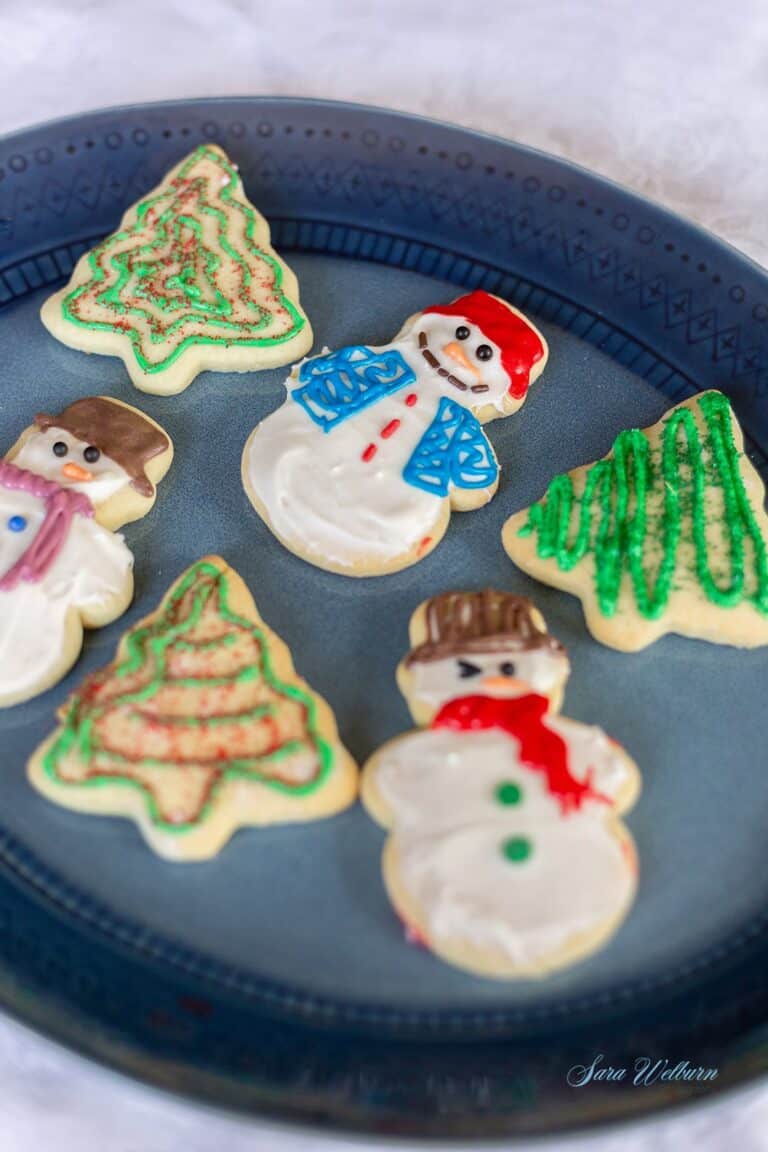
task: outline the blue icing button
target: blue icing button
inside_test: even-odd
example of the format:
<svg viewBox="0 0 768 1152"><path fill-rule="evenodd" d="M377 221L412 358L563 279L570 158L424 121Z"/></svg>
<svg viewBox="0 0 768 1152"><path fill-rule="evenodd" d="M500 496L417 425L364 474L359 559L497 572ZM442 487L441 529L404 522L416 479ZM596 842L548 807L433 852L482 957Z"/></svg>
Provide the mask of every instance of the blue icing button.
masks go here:
<svg viewBox="0 0 768 1152"><path fill-rule="evenodd" d="M14 515L9 518L7 525L8 529L15 533L22 532L27 526L27 520L24 516L18 515Z"/></svg>

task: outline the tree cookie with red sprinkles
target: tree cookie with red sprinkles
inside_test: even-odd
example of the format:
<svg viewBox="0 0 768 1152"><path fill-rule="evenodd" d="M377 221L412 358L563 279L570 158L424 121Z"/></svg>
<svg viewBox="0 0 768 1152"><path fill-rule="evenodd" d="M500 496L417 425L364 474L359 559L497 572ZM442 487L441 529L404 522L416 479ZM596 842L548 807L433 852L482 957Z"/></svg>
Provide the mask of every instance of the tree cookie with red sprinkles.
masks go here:
<svg viewBox="0 0 768 1152"><path fill-rule="evenodd" d="M219 557L207 556L191 566L175 583L155 611L131 628L120 642L115 661L90 676L60 709L58 729L34 752L27 769L32 785L55 803L86 813L133 818L152 849L163 857L183 862L213 857L239 827L316 819L334 814L352 803L357 795L357 769L340 740L331 708L296 674L289 650L262 620L242 579Z"/></svg>
<svg viewBox="0 0 768 1152"><path fill-rule="evenodd" d="M300 305L297 278L271 246L269 223L247 199L236 167L219 147L205 143L176 165L157 188L127 211L118 230L81 257L68 284L44 302L40 316L51 333L63 343L86 352L121 357L136 388L163 396L183 391L201 371L244 372L285 365L307 353L312 343L312 329Z"/></svg>

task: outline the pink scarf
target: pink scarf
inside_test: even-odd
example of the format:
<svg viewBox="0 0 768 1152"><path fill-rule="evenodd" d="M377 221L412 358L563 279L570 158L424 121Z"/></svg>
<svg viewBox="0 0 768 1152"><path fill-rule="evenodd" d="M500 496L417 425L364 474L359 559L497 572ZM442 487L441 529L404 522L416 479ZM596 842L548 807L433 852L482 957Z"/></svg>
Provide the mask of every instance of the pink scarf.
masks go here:
<svg viewBox="0 0 768 1152"><path fill-rule="evenodd" d="M79 514L91 518L95 511L87 496L64 488L55 482L46 479L6 461L0 461L0 487L13 491L24 491L46 502L45 518L33 540L19 559L0 580L0 591L11 591L21 582L34 583L39 582L51 567L59 554L67 538L74 516Z"/></svg>

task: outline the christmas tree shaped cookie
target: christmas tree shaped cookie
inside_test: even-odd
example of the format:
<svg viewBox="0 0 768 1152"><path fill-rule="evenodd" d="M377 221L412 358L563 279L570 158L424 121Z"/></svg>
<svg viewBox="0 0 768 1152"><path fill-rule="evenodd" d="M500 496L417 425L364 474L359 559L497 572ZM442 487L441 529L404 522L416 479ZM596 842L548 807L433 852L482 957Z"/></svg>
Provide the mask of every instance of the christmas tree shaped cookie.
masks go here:
<svg viewBox="0 0 768 1152"><path fill-rule="evenodd" d="M372 756L363 770L362 799L371 815L389 831L382 858L385 887L410 936L450 963L482 975L505 979L540 975L580 959L602 944L622 921L632 903L637 883L637 860L633 841L621 817L637 797L641 777L627 753L601 730L556 714L570 669L566 651L548 632L540 613L527 598L491 590L443 593L419 606L410 621L411 649L397 670L398 683L419 728L388 742Z"/></svg>
<svg viewBox="0 0 768 1152"><path fill-rule="evenodd" d="M44 302L41 315L46 326L62 343L86 351L122 357L135 387L156 394L180 393L202 370L249 371L283 365L303 356L313 343L310 325L299 304L297 279L270 245L269 225L246 197L237 170L219 147L203 144L176 166L153 192L126 212L119 229L80 259L67 286Z"/></svg>
<svg viewBox="0 0 768 1152"><path fill-rule="evenodd" d="M503 544L513 561L532 576L581 597L588 626L597 640L623 651L637 651L667 632L748 648L768 644L768 519L764 513L764 485L743 450L743 436L726 396L711 390L684 401L651 428L622 431L606 458L554 478L541 502L509 518L503 530Z"/></svg>
<svg viewBox="0 0 768 1152"><path fill-rule="evenodd" d="M114 662L90 676L59 712L60 727L32 756L28 769L31 783L54 802L84 812L126 816L135 820L153 850L172 860L198 860L214 856L239 826L316 819L336 812L352 803L358 790L355 764L340 742L330 707L296 675L288 649L261 619L243 581L219 557L208 556L191 566L172 587L157 610L123 636Z"/></svg>

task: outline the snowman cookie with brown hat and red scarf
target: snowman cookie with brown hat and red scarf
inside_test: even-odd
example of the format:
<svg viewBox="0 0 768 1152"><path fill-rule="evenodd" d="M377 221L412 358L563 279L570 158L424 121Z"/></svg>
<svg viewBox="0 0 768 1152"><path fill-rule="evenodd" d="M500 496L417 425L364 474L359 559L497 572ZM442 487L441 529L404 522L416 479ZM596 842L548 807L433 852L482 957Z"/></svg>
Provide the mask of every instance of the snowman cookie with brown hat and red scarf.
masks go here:
<svg viewBox="0 0 768 1152"><path fill-rule="evenodd" d="M500 298L476 290L448 304L432 306L410 317L390 344L375 347L356 345L305 360L292 371L285 404L256 427L245 447L242 464L243 486L257 511L285 546L318 567L348 575L385 574L409 566L432 551L445 533L452 510L470 510L488 503L498 487L499 465L482 424L514 413L524 403L529 387L545 368L548 352L544 338L523 315Z"/></svg>
<svg viewBox="0 0 768 1152"><path fill-rule="evenodd" d="M56 415L38 414L0 464L0 708L34 697L61 679L76 660L82 644L83 628L102 627L125 612L133 596L133 555L116 529L147 514L155 502L156 486L170 467L173 451L171 438L152 420L137 409L108 397L87 397L76 401Z"/></svg>
<svg viewBox="0 0 768 1152"><path fill-rule="evenodd" d="M600 946L623 920L633 900L637 882L637 858L632 838L620 817L635 801L640 785L639 771L627 753L599 728L561 717L557 712L570 669L566 651L548 632L540 612L524 597L490 590L441 594L419 606L410 621L411 650L398 668L397 680L419 729L388 742L370 758L363 771L362 798L370 814L389 830L382 861L386 889L410 936L450 963L485 976L509 978L540 975L579 960Z"/></svg>

